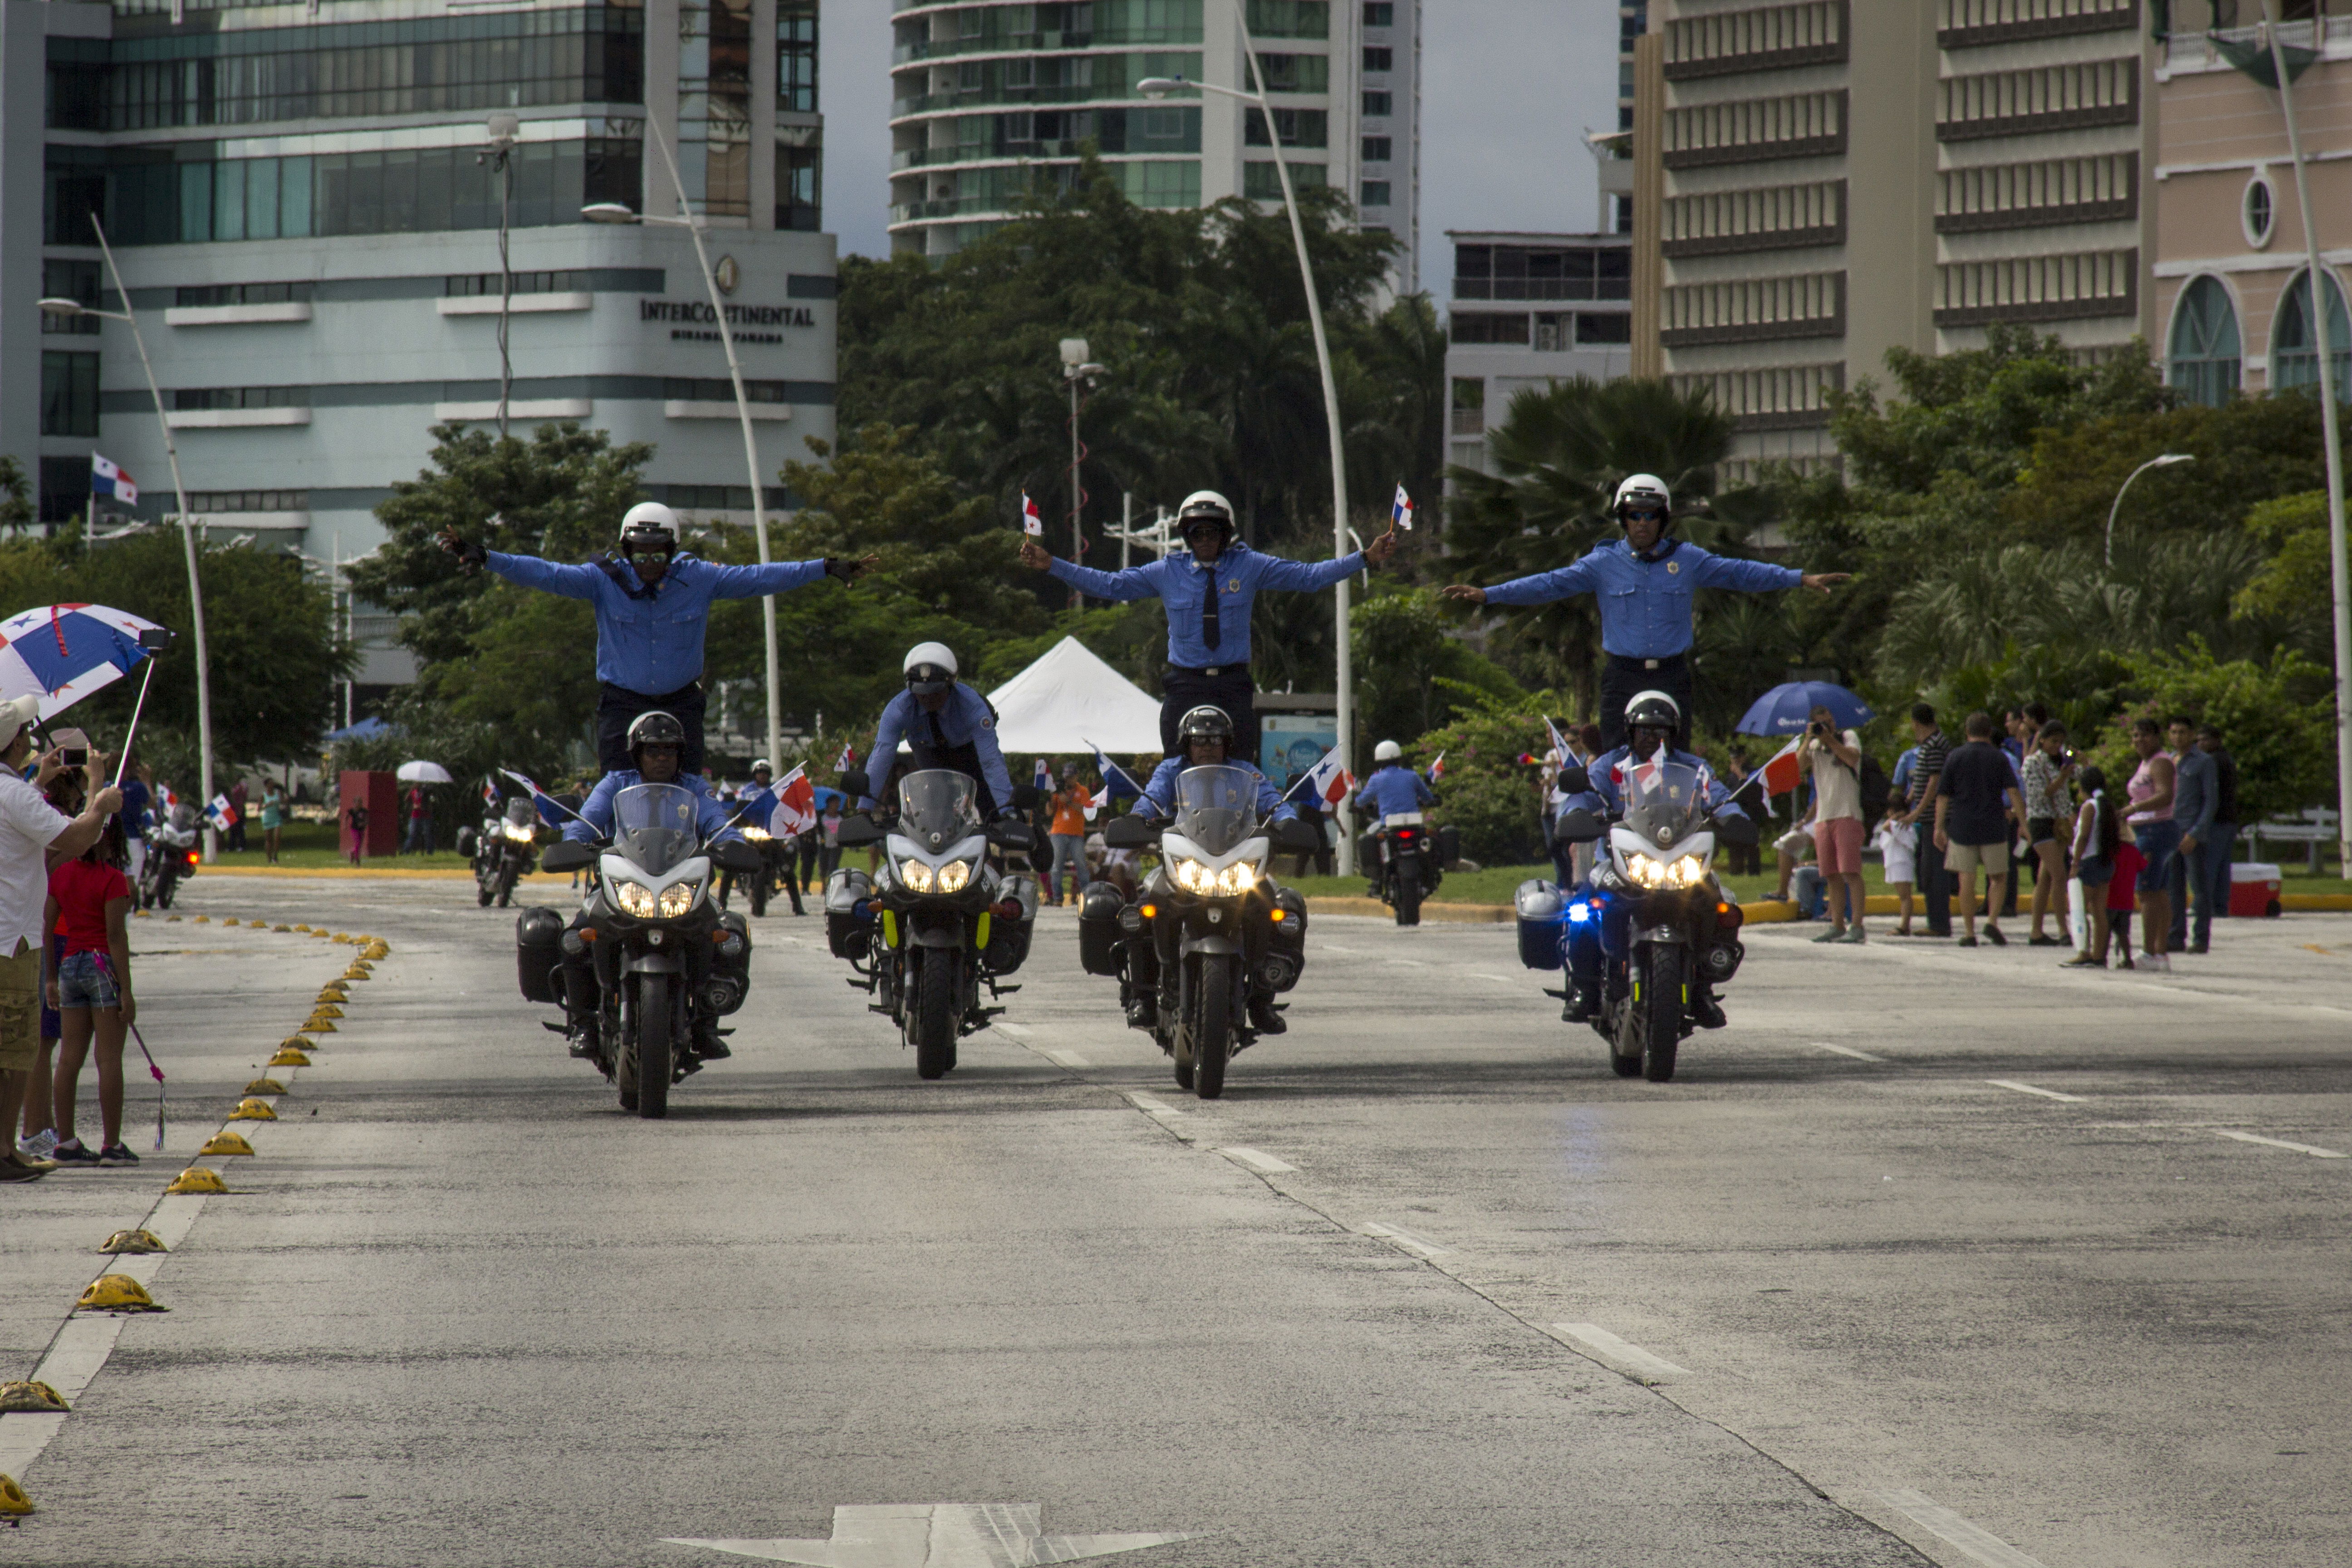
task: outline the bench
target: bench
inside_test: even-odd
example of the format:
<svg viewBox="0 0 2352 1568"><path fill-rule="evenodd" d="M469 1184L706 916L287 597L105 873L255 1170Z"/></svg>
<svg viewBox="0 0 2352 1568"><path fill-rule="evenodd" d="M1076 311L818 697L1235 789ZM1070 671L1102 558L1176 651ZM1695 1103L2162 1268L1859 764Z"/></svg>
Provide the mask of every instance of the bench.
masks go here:
<svg viewBox="0 0 2352 1568"><path fill-rule="evenodd" d="M2325 808L2308 808L2291 820L2276 818L2250 825L2245 829L2249 838L2249 858L2262 859L2261 845L2265 838L2283 843L2301 843L2306 846L2308 871L2316 876L2322 869L2323 847L2338 841L2337 812Z"/></svg>

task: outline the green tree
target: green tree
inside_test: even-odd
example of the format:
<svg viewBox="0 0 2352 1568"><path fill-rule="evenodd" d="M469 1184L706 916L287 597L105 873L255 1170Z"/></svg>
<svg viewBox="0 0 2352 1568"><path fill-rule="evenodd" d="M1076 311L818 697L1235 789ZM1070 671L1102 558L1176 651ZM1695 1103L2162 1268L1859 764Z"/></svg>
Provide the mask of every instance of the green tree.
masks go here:
<svg viewBox="0 0 2352 1568"><path fill-rule="evenodd" d="M2265 658L2218 659L2200 637L2190 637L2179 650L2151 652L2131 661L2129 700L2103 731L2097 758L2111 781L2121 782L2138 763L2129 745L2131 721L2144 715L2163 722L2177 715L2216 725L2239 765L2239 812L2244 823L2294 814L2310 805L2331 802L2336 756L2329 671L2290 649L2275 649Z"/></svg>
<svg viewBox="0 0 2352 1568"><path fill-rule="evenodd" d="M1450 723L1426 732L1406 749L1412 764L1423 770L1443 752L1447 769L1438 787L1442 819L1458 828L1464 854L1486 865L1523 864L1542 858L1540 767L1520 758L1540 759L1550 746L1544 714L1559 717L1569 700L1564 693L1547 689L1506 699L1465 693L1465 701Z"/></svg>
<svg viewBox="0 0 2352 1568"><path fill-rule="evenodd" d="M1507 702L1525 700L1525 694L1508 674L1451 635L1453 628L1433 589L1392 586L1383 593L1378 578L1373 595L1351 609L1350 634L1358 697L1360 743L1368 746L1386 738L1406 742L1451 722L1474 694Z"/></svg>
<svg viewBox="0 0 2352 1568"><path fill-rule="evenodd" d="M36 520L36 509L26 471L19 459L12 455L0 455L0 530L16 532L29 527Z"/></svg>

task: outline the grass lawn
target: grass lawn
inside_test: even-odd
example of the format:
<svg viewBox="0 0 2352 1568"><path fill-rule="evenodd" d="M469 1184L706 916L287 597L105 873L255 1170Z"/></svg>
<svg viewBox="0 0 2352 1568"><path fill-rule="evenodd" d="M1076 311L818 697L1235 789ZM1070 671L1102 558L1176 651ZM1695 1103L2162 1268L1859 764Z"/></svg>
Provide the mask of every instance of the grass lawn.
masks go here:
<svg viewBox="0 0 2352 1568"><path fill-rule="evenodd" d="M281 831L280 865L299 868L324 868L350 865L340 847L341 832L335 825L298 821L288 824ZM391 868L468 870L470 860L451 851L445 850L430 855L410 855L368 860L369 865ZM224 867L262 867L268 864L260 847L262 837L259 827L248 826L247 841L253 847L243 852L221 852L217 863Z"/></svg>

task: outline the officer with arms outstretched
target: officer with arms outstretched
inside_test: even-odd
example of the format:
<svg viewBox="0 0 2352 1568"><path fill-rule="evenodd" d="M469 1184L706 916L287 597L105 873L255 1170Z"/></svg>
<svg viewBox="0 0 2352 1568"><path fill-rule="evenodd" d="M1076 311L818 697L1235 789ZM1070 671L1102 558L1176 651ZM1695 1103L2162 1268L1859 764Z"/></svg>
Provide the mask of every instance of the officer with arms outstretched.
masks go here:
<svg viewBox="0 0 2352 1568"><path fill-rule="evenodd" d="M1013 786L995 731L996 715L983 695L960 682L957 658L943 643L929 642L911 647L902 664L908 689L887 704L878 724L867 770L877 792L859 800L860 808L871 808L878 800L896 811L896 781L903 773L939 769L962 773L979 782L979 805L985 816L1017 817L1013 800ZM910 748L909 759L899 760L897 749L903 739ZM872 769L887 768L887 775L875 781Z"/></svg>
<svg viewBox="0 0 2352 1568"><path fill-rule="evenodd" d="M1379 830L1389 816L1417 813L1438 803L1434 793L1417 772L1403 765L1400 743L1389 739L1379 742L1374 751L1375 769L1358 792L1355 804L1366 817L1367 871L1370 881L1370 896L1379 897L1381 885L1381 840Z"/></svg>
<svg viewBox="0 0 2352 1568"><path fill-rule="evenodd" d="M493 551L463 540L454 528L443 531L438 542L469 571L484 566L510 583L593 603L598 626L599 764L610 773L629 767L626 735L637 716L654 710L667 711L683 726L683 772L699 775L704 764L705 694L700 685L709 603L715 599L739 599L790 591L830 574L849 583L874 565L879 557L851 561L836 558L754 565L719 565L678 551L678 521L670 507L646 501L631 508L623 520L619 551L584 563L566 564Z"/></svg>
<svg viewBox="0 0 2352 1568"><path fill-rule="evenodd" d="M1590 592L1596 599L1606 658L1599 700L1604 748L1621 745L1625 736L1619 718L1633 694L1651 687L1672 696L1682 717L1676 743L1687 744L1692 692L1686 656L1694 638L1693 597L1701 586L1759 593L1801 585L1823 593L1850 574L1804 574L1791 568L1719 555L1671 537L1672 502L1664 483L1653 475L1634 474L1617 487L1612 509L1626 537L1600 545L1569 566L1520 578L1489 588L1456 584L1442 590L1446 598L1500 606L1535 605Z"/></svg>
<svg viewBox="0 0 2352 1568"><path fill-rule="evenodd" d="M1622 713L1630 742L1596 756L1587 767L1588 788L1567 795L1562 810L1583 810L1610 820L1623 814L1623 786L1628 769L1646 762L1685 764L1696 772L1707 812L1718 819L1747 816L1702 757L1675 747L1674 739L1685 721L1675 700L1662 689L1636 692ZM1571 983L1563 1017L1568 1022L1585 1022L1600 1015L1605 947L1622 952L1627 906L1612 901L1604 918L1622 928L1610 935L1591 921L1569 926L1568 958ZM1721 1028L1727 1021L1711 983L1702 972L1694 979L1690 1007L1694 1019L1704 1028ZM1595 869L1607 863L1606 853L1595 855ZM1594 885L1590 877L1578 891L1588 894Z"/></svg>
<svg viewBox="0 0 2352 1568"><path fill-rule="evenodd" d="M1024 540L1022 561L1097 597L1121 602L1160 596L1166 609L1169 637L1161 727L1164 754L1179 755L1179 717L1199 703L1214 703L1234 723L1238 751L1254 751L1258 731L1249 668L1251 613L1255 594L1263 589L1317 591L1390 558L1399 544L1392 530L1362 550L1334 560L1309 563L1261 553L1235 538L1232 506L1220 493L1203 489L1188 496L1178 511L1177 531L1189 548L1114 574L1055 558L1035 538Z"/></svg>

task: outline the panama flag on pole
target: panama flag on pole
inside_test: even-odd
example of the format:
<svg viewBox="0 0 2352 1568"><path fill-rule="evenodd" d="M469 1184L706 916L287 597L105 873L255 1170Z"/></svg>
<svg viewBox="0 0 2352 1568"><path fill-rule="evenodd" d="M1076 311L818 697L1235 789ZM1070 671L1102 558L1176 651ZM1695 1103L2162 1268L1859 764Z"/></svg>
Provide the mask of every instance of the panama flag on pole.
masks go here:
<svg viewBox="0 0 2352 1568"><path fill-rule="evenodd" d="M1055 781L1044 756L1039 756L1035 761L1033 783L1039 791L1049 795L1053 793Z"/></svg>
<svg viewBox="0 0 2352 1568"><path fill-rule="evenodd" d="M126 505L137 503L139 489L131 475L111 460L93 452L91 456L90 487L92 495L111 498Z"/></svg>
<svg viewBox="0 0 2352 1568"><path fill-rule="evenodd" d="M1392 503L1391 517L1392 526L1409 531L1412 531L1414 509L1411 498L1401 482L1397 487Z"/></svg>
<svg viewBox="0 0 2352 1568"><path fill-rule="evenodd" d="M1024 531L1027 535L1041 536L1044 531L1042 515L1035 502L1024 490L1022 494L1022 511Z"/></svg>
<svg viewBox="0 0 2352 1568"><path fill-rule="evenodd" d="M1355 780L1343 767L1338 749L1334 747L1326 752L1314 767L1299 776L1286 793L1285 799L1314 800L1325 807L1334 806L1354 788Z"/></svg>
<svg viewBox="0 0 2352 1568"><path fill-rule="evenodd" d="M796 765L773 790L773 803L769 816L768 829L772 835L781 837L796 837L814 826L817 820L814 784L806 776L804 765Z"/></svg>
<svg viewBox="0 0 2352 1568"><path fill-rule="evenodd" d="M1433 785L1442 780L1444 771L1444 752L1441 752L1432 763L1427 773L1428 780Z"/></svg>
<svg viewBox="0 0 2352 1568"><path fill-rule="evenodd" d="M1768 761L1759 771L1762 774L1769 805L1769 796L1793 792L1800 782L1802 765L1799 752L1803 736L1792 736L1782 749Z"/></svg>
<svg viewBox="0 0 2352 1568"><path fill-rule="evenodd" d="M225 792L224 793L215 796L206 806L205 814L219 830L225 831L234 826L238 819L237 814Z"/></svg>
<svg viewBox="0 0 2352 1568"><path fill-rule="evenodd" d="M845 742L833 767L837 773L848 770L855 765L856 754L851 745Z"/></svg>
<svg viewBox="0 0 2352 1568"><path fill-rule="evenodd" d="M498 771L507 778L522 786L533 798L539 816L551 827L561 827L564 825L558 814L575 818L576 814L558 803L528 776L514 770L502 768Z"/></svg>
<svg viewBox="0 0 2352 1568"><path fill-rule="evenodd" d="M1100 747L1088 742L1093 751L1095 763L1103 778L1103 793L1099 801L1106 802L1113 797L1121 796L1132 798L1142 796L1144 790L1132 776L1107 756Z"/></svg>

